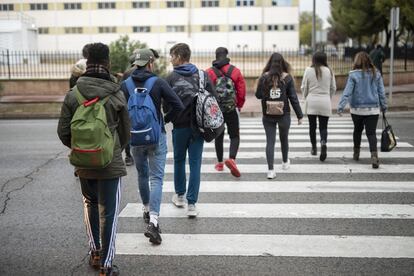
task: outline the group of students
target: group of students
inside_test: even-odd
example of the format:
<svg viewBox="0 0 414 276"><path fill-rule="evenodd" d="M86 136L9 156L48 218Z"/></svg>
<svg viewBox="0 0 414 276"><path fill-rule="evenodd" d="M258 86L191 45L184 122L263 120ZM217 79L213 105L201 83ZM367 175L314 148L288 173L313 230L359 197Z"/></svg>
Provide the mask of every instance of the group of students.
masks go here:
<svg viewBox="0 0 414 276"><path fill-rule="evenodd" d="M114 147L112 161L103 168L86 168L75 165L75 173L79 176L85 209L84 219L89 240L90 252L89 264L100 271L100 275L119 275L119 269L112 264L115 253L115 239L121 192L121 177L127 174L121 151L131 142L131 116L132 100L141 89L151 97L161 131L156 144L145 146L131 146L130 151L138 173L138 187L143 206L143 219L148 225L144 234L154 245L162 242L159 218L167 150L166 123L173 122L172 136L174 163L174 180L175 192L172 198L173 204L181 209L187 205L187 214L189 218L198 216L196 205L198 198L204 140L194 128L194 99L204 82L206 91L218 99L230 139L229 159L223 160L223 143L224 131L215 138L217 159L215 170L222 171L225 165L236 178L241 176L235 161L240 141L239 113L245 102L246 86L241 71L230 63L227 48L219 47L216 51L216 59L205 73L190 62L191 50L187 44L179 43L170 48L171 63L174 69L165 80L154 75L154 63L158 55L153 49L137 49L131 59L131 68L122 76L120 85L109 72L109 48L103 43L92 43L83 49L85 60L75 65L78 69L71 79L71 88L64 100L58 125L58 135L62 143L73 150L71 130L72 119L80 106L88 106L100 101L105 109L107 124L113 139ZM280 53L273 53L269 59L258 82L255 96L262 101L263 123L266 134L266 157L269 171L266 178L275 178L274 158L276 131L278 126L282 153L282 168L286 170L290 166L288 136L291 122L290 104L296 113L298 124L302 123L303 116L288 63ZM354 159L358 160L362 129L366 128L374 167L379 167L376 146L376 137L372 135L372 128L376 126L380 109L385 113L386 107L382 79L367 55L361 52L355 58L354 69L350 74L345 90L338 107L338 113L342 113L345 106L349 100L354 124ZM318 118L321 138L321 162L327 157L327 126L331 110L331 98L336 89L334 74L327 64L325 53L314 53L312 66L306 69L301 88L306 101L305 110L309 120L312 155L317 155L316 138L316 122ZM187 153L190 167L188 186L186 176L186 163ZM231 98L222 96L224 90Z"/></svg>

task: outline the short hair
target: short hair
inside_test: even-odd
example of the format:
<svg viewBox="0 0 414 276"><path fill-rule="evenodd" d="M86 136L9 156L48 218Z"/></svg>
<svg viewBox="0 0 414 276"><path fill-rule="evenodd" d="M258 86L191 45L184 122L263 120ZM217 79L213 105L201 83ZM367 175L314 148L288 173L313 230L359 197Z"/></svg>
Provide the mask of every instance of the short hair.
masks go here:
<svg viewBox="0 0 414 276"><path fill-rule="evenodd" d="M82 49L82 54L83 58L87 59L88 57L88 55L89 47L93 44L89 43L85 45L84 46Z"/></svg>
<svg viewBox="0 0 414 276"><path fill-rule="evenodd" d="M382 49L383 48L381 44L377 44L376 48L378 49Z"/></svg>
<svg viewBox="0 0 414 276"><path fill-rule="evenodd" d="M170 50L170 54L179 57L180 62L188 62L190 61L191 53L190 47L187 44L183 43L177 43L179 44L175 44Z"/></svg>
<svg viewBox="0 0 414 276"><path fill-rule="evenodd" d="M87 64L92 64L109 65L109 48L106 44L100 43L92 43L88 48L88 53Z"/></svg>
<svg viewBox="0 0 414 276"><path fill-rule="evenodd" d="M219 59L226 58L228 54L228 49L224 47L218 47L215 52L216 58L217 59Z"/></svg>
<svg viewBox="0 0 414 276"><path fill-rule="evenodd" d="M157 59L160 57L158 51L155 50L151 48L150 49L152 52L156 60Z"/></svg>

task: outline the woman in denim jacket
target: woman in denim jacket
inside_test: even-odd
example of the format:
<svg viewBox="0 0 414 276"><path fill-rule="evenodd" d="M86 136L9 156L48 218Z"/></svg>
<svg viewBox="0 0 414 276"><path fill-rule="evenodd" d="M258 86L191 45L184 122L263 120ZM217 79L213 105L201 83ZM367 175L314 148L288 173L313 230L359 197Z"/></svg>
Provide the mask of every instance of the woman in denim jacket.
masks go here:
<svg viewBox="0 0 414 276"><path fill-rule="evenodd" d="M339 116L343 113L345 105L349 102L350 107L350 111L354 125L353 139L354 145L354 150L353 159L357 161L359 158L362 130L365 128L371 154L371 162L373 168L379 168L379 162L377 148L376 128L380 111L385 112L387 108L384 90L383 80L380 74L375 68L367 53L363 52L359 52L356 56L354 61L353 70L350 71L346 86L337 108Z"/></svg>

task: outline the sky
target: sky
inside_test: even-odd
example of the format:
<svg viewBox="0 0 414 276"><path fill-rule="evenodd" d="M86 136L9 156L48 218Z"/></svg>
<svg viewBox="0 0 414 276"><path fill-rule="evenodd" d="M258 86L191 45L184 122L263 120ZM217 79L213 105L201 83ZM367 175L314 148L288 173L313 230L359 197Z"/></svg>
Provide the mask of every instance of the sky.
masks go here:
<svg viewBox="0 0 414 276"><path fill-rule="evenodd" d="M324 23L324 28L326 28L330 26L328 22L327 23L327 19L330 15L330 1L328 0L315 0L316 2L316 14L323 19ZM300 12L305 11L312 11L313 7L313 0L300 0L300 7L299 5Z"/></svg>

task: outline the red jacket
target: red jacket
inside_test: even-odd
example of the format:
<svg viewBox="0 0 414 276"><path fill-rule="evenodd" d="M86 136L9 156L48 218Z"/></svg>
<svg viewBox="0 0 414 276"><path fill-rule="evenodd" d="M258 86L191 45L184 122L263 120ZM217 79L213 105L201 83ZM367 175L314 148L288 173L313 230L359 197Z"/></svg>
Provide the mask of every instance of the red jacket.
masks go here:
<svg viewBox="0 0 414 276"><path fill-rule="evenodd" d="M235 85L236 93L236 104L237 108L241 109L243 106L245 102L246 92L246 84L244 78L241 73L239 69L235 66L230 77L233 81ZM206 70L213 84L216 85L217 77L215 73L212 68L209 68ZM223 73L227 73L230 66L230 64L227 64L220 68L220 69Z"/></svg>

